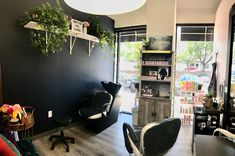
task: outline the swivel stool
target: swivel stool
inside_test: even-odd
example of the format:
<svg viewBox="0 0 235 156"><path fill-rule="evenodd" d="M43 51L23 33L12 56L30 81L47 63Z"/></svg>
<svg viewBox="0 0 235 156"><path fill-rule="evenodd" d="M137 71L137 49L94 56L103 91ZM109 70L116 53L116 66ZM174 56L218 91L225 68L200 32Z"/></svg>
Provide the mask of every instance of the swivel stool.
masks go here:
<svg viewBox="0 0 235 156"><path fill-rule="evenodd" d="M60 143L64 143L66 146L66 152L69 152L69 146L67 142L68 141L69 141L74 144L75 142L74 138L72 137L65 136L63 131L63 127L65 127L69 125L72 121L72 118L69 116L62 116L54 118L54 120L55 124L59 127L60 133L60 135L51 135L49 139L49 141L52 141L54 137L55 139L55 141L53 141L51 146L51 150L54 150L55 146Z"/></svg>

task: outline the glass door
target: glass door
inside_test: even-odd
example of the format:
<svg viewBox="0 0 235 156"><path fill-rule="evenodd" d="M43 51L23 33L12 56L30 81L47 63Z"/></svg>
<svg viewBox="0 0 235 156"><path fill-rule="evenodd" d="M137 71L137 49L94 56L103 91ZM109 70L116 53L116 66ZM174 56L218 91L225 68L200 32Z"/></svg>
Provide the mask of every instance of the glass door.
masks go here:
<svg viewBox="0 0 235 156"><path fill-rule="evenodd" d="M122 99L121 105L120 112L125 113L131 114L132 112L131 113L132 108L136 102L136 97L139 80L140 58L140 54L142 46L143 41L146 37L146 29L142 29L142 30L125 30L118 33L119 42L118 48L119 46L118 57L118 73L117 71L118 78L118 82L122 84L122 88L120 92Z"/></svg>

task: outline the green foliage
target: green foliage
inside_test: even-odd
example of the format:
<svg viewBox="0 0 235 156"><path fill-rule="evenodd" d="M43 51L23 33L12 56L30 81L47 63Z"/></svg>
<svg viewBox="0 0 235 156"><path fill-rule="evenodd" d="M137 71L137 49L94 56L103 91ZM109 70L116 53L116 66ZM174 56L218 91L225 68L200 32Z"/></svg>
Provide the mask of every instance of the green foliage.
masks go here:
<svg viewBox="0 0 235 156"><path fill-rule="evenodd" d="M130 62L132 61L136 62L134 61L139 61L141 53L140 52L142 47L142 43L140 42L122 42L121 44L120 53L120 57L124 57L126 61Z"/></svg>
<svg viewBox="0 0 235 156"><path fill-rule="evenodd" d="M214 92L209 92L205 94L204 97L210 99L215 96Z"/></svg>
<svg viewBox="0 0 235 156"><path fill-rule="evenodd" d="M107 51L111 54L113 54L114 50L114 37L115 37L114 33L104 30L104 29L101 24L100 19L96 16L90 16L87 20L90 24L89 28L88 29L88 34L94 35L94 36L98 37L100 41L99 42L100 47L103 49L108 46L110 49L110 51Z"/></svg>
<svg viewBox="0 0 235 156"><path fill-rule="evenodd" d="M150 45L150 42L145 39L141 41L143 42L142 45L142 46L144 50L148 50Z"/></svg>
<svg viewBox="0 0 235 156"><path fill-rule="evenodd" d="M50 51L51 52L56 53L54 52L61 51L63 46L63 45L66 41L68 33L70 22L63 12L63 10L60 5L59 1L57 0L57 6L55 7L52 6L48 3L42 4L42 6L33 8L29 11L24 14L26 15L22 20L22 24L26 24L31 21L37 22L38 23L42 26L45 31L36 30L32 29L30 31L30 37L32 45L40 49L42 53L48 55Z"/></svg>
<svg viewBox="0 0 235 156"><path fill-rule="evenodd" d="M207 64L212 60L213 50L213 42L206 42L203 41L199 42L189 42L187 43L187 47L185 51L181 53L177 56L177 61L187 64L187 65L197 63L201 63L203 68L202 70L204 71Z"/></svg>
<svg viewBox="0 0 235 156"><path fill-rule="evenodd" d="M137 62L137 66L135 67L138 71L140 68L140 60L141 54L140 52L142 48L143 43L141 42L122 42L121 44L120 53L120 57L125 59L128 62Z"/></svg>

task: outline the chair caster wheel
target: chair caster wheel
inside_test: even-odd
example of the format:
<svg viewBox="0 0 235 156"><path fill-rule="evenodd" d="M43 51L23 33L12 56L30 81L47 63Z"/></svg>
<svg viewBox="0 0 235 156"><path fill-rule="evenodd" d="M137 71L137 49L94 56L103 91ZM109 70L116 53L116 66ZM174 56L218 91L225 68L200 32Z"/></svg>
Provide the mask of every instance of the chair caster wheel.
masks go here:
<svg viewBox="0 0 235 156"><path fill-rule="evenodd" d="M68 149L67 147L66 152L69 152L69 148Z"/></svg>

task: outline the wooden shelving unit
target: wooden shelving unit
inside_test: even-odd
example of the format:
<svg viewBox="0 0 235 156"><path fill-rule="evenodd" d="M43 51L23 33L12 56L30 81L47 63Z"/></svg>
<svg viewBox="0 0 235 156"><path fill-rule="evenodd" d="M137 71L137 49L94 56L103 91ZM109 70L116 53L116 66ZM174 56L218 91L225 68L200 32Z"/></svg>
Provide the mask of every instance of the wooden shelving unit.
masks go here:
<svg viewBox="0 0 235 156"><path fill-rule="evenodd" d="M171 100L171 97L166 97L168 98L164 97L153 97L141 96L142 99L151 99L160 100L164 100L168 101Z"/></svg>
<svg viewBox="0 0 235 156"><path fill-rule="evenodd" d="M143 90L146 83L150 83L152 84L150 89L154 91L158 90L160 89L155 87L157 86L160 86L162 84L166 85L166 83L169 87L170 96L172 96L172 92L173 76L173 64L175 59L173 51L165 50L144 50L142 51L141 64L141 73L140 92L140 97L143 97ZM166 72L166 74L164 78L162 79L160 75L160 72L163 68Z"/></svg>
<svg viewBox="0 0 235 156"><path fill-rule="evenodd" d="M171 67L173 65L166 65L156 64L150 65L152 64L142 64L142 66L151 66L149 67L153 66L158 67L158 66L163 67Z"/></svg>
<svg viewBox="0 0 235 156"><path fill-rule="evenodd" d="M148 53L161 54L169 54L173 52L169 50L143 50L142 53Z"/></svg>
<svg viewBox="0 0 235 156"><path fill-rule="evenodd" d="M170 83L172 81L170 80L152 80L141 78L141 81L145 81L156 82L164 82L162 83L166 82L164 83Z"/></svg>
<svg viewBox="0 0 235 156"><path fill-rule="evenodd" d="M89 41L89 57L91 53L91 52L94 47L94 44L99 42L99 39L97 37L87 34L74 31L70 30L69 29L69 34L68 34L70 37L70 54L72 54L72 50L76 41L77 37L78 38L84 39ZM24 26L26 28L33 29L37 30L44 31L43 26L39 24L36 22L31 21Z"/></svg>
<svg viewBox="0 0 235 156"><path fill-rule="evenodd" d="M138 126L143 126L151 122L156 121L161 121L166 117L170 117L172 112L171 110L172 106L172 91L174 83L173 80L174 75L173 73L174 61L175 59L173 51L166 50L143 50L141 58L141 67L139 91L139 103L138 122Z"/></svg>

